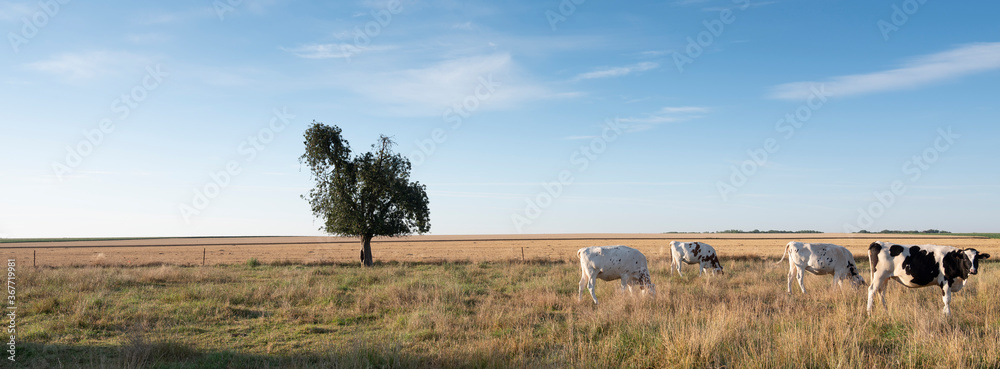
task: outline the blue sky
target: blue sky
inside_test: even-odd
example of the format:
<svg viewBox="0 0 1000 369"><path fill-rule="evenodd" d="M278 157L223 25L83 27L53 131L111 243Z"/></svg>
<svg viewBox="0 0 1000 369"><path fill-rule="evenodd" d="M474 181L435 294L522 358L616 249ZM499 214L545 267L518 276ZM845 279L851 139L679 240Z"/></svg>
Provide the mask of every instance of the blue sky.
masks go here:
<svg viewBox="0 0 1000 369"><path fill-rule="evenodd" d="M710 231L729 229L815 229L825 231L938 228L954 231L995 231L1000 186L997 103L1000 96L1000 29L993 18L1000 6L990 2L960 5L934 1L774 1L684 0L660 2L561 1L361 1L309 2L276 0L139 2L0 1L2 88L0 92L0 237L256 235L322 235L302 195L312 187L307 169L299 165L303 132L312 120L340 126L355 151L366 150L383 134L392 136L414 165L412 177L428 186L433 234Z"/></svg>

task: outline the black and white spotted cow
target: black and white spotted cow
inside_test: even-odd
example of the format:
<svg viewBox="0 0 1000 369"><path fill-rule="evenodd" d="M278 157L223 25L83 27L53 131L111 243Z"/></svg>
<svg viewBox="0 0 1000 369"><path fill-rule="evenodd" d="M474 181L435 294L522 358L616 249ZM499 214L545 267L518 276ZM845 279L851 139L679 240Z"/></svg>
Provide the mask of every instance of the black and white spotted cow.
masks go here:
<svg viewBox="0 0 1000 369"><path fill-rule="evenodd" d="M792 241L786 244L785 252L779 262L787 255L789 259L789 270L787 280L787 291L791 294L792 281L795 277L802 293L806 293L803 282L804 271L817 275L833 274L833 285L838 285L845 279L849 280L856 289L866 285L856 266L853 254L843 246L825 243L805 243Z"/></svg>
<svg viewBox="0 0 1000 369"><path fill-rule="evenodd" d="M952 293L960 291L964 286L969 276L977 274L980 260L989 258L990 254L980 253L974 249L960 249L950 246L928 245L902 245L880 241L876 241L869 245L869 256L872 272L872 282L868 290L867 312L871 313L875 292L880 293L883 305L887 309L885 298L886 281L891 278L909 288L935 286L942 289L945 315L950 315L949 305Z"/></svg>
<svg viewBox="0 0 1000 369"><path fill-rule="evenodd" d="M682 263L695 264L699 264L699 277L704 270L710 270L714 273L723 273L723 269L719 260L715 249L707 243L699 242L683 242L673 241L669 243L671 254L671 275L675 269L682 277L681 268Z"/></svg>
<svg viewBox="0 0 1000 369"><path fill-rule="evenodd" d="M655 286L651 280L646 258L640 251L630 247L620 245L616 246L589 247L579 249L577 253L580 260L582 275L579 283L578 300L581 300L583 289L588 289L595 304L599 303L595 294L595 285L597 278L607 281L620 280L622 289L633 293L633 287L637 287L643 295L648 295L655 298L656 293Z"/></svg>

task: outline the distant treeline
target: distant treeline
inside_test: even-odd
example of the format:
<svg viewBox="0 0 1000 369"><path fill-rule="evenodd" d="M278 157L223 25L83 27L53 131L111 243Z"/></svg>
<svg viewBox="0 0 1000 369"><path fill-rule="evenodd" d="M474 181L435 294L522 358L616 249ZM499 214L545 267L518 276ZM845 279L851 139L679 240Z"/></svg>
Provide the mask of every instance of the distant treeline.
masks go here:
<svg viewBox="0 0 1000 369"><path fill-rule="evenodd" d="M912 230L907 231L895 230L884 230L877 232L872 232L865 230L861 230L855 233L869 233L892 234L949 234L952 232L942 230L932 229L922 231Z"/></svg>
<svg viewBox="0 0 1000 369"><path fill-rule="evenodd" d="M822 233L824 232L813 230L800 230L796 231L778 230L772 230L762 231L758 229L747 231L736 229L730 229L728 230L712 232L678 232L674 231L668 232L662 232L667 234L700 233L708 234L715 233L731 233L735 234L750 233L748 234L757 233L761 234L766 233ZM877 232L873 232L866 230L861 230L855 233L870 234L951 234L952 232L934 229L930 229L922 231L912 230L907 231L899 230L882 230Z"/></svg>
<svg viewBox="0 0 1000 369"><path fill-rule="evenodd" d="M813 230L802 230L796 231L776 230L772 230L762 231L758 229L755 229L751 231L747 231L735 229L728 230L720 231L711 232L713 231L699 232L679 232L675 231L667 232L662 233L669 234L695 234L700 233L704 234L721 233L755 233L759 234L768 233L822 233L824 232Z"/></svg>

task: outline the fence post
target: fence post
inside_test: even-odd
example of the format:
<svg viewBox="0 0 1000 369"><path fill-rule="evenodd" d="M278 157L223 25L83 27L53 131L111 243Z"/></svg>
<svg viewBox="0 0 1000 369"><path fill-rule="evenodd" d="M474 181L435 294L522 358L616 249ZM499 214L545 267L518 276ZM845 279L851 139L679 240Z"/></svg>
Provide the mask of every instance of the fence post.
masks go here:
<svg viewBox="0 0 1000 369"><path fill-rule="evenodd" d="M207 253L207 248L203 248L203 259L202 266L206 265L205 264Z"/></svg>
<svg viewBox="0 0 1000 369"><path fill-rule="evenodd" d="M524 252L524 247L521 247L521 251L522 261L523 262L525 261Z"/></svg>
<svg viewBox="0 0 1000 369"><path fill-rule="evenodd" d="M33 263L33 268L37 267L36 266L37 252L37 250L33 250L33 259L32 257Z"/></svg>

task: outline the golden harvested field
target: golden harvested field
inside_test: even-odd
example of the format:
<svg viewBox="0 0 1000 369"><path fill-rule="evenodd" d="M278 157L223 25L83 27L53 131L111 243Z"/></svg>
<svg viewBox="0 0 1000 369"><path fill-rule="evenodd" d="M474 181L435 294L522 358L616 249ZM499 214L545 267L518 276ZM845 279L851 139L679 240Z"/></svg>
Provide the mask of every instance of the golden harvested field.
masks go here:
<svg viewBox="0 0 1000 369"><path fill-rule="evenodd" d="M857 234L556 234L552 235L480 235L458 236L416 236L374 240L372 246L376 261L423 262L450 261L496 261L515 260L524 259L573 260L577 249L589 246L624 244L638 249L652 259L669 258L665 247L671 240L707 242L717 249L724 263L727 256L741 256L780 257L787 242L792 241L835 243L846 247L863 259L871 241L882 240L904 244L936 244L976 248L983 252L1000 253L1000 239L992 239L958 236L892 235L879 234L862 236ZM16 259L23 265L55 266L78 265L140 265L154 263L185 265L200 265L204 260L207 265L244 263L252 257L263 263L282 261L301 263L340 263L358 261L359 245L356 239L337 237L218 237L214 238L170 238L123 240L28 242L2 244L3 256Z"/></svg>

